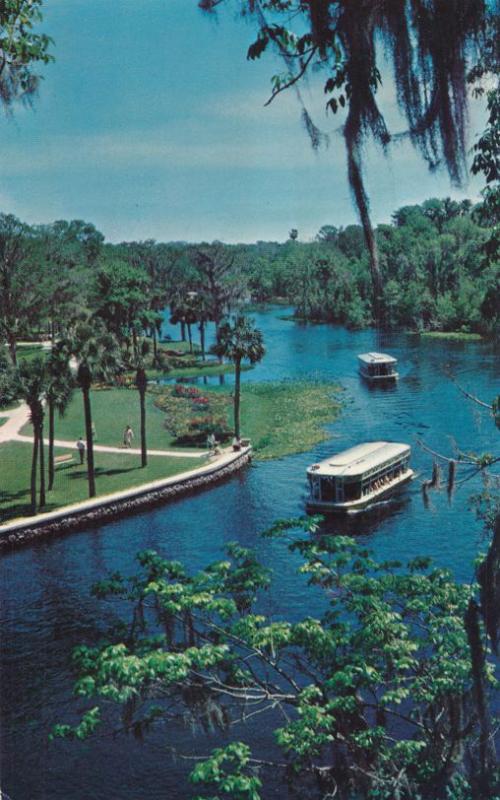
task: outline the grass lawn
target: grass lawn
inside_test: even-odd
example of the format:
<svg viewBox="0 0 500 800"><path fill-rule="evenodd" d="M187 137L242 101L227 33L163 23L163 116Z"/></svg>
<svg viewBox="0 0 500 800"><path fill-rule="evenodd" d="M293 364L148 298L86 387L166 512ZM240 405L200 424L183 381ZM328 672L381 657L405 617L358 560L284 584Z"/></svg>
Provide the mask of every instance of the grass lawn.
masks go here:
<svg viewBox="0 0 500 800"><path fill-rule="evenodd" d="M32 360L34 357L39 356L44 354L44 352L48 353L50 351L45 351L40 344L28 344L24 345L18 345L17 350L17 360Z"/></svg>
<svg viewBox="0 0 500 800"><path fill-rule="evenodd" d="M205 461L201 459L186 458L150 457L148 466L142 470L140 466L140 456L136 455L95 452L97 495L104 495L177 474L201 466ZM0 444L0 523L29 514L30 492L31 445L23 442L10 442ZM50 511L88 498L88 486L85 466L79 466L76 451L56 447L56 456L70 452L76 458L74 462L57 467L54 488L47 496L47 504L43 510Z"/></svg>
<svg viewBox="0 0 500 800"><path fill-rule="evenodd" d="M472 333L456 331L449 332L441 331L426 331L419 334L427 338L442 339L460 341L478 341L482 340L482 336L477 333Z"/></svg>
<svg viewBox="0 0 500 800"><path fill-rule="evenodd" d="M185 353L190 355L189 341L175 340L169 340L165 341L158 342L158 351L164 351L173 350ZM201 351L199 343L195 341L193 335L193 354L195 355ZM150 342L151 352L153 348L151 337L148 341Z"/></svg>
<svg viewBox="0 0 500 800"><path fill-rule="evenodd" d="M135 435L133 446L140 447L140 420L139 395L136 389L124 389L112 388L93 390L91 394L92 416L95 423L96 433L96 443L111 446L120 446L123 441L123 432L127 423L131 425ZM85 434L82 393L76 389L72 401L64 417L60 418L56 415L56 438L76 442L79 437ZM154 406L154 397L150 394L146 395L147 446L151 449L172 449L172 436L164 429L164 413ZM21 433L31 436L31 425L27 424Z"/></svg>
<svg viewBox="0 0 500 800"><path fill-rule="evenodd" d="M15 400L11 402L4 406L0 407L0 413L8 412L9 411L15 409L20 405L20 401L19 400Z"/></svg>
<svg viewBox="0 0 500 800"><path fill-rule="evenodd" d="M185 378L208 376L216 376L224 374L234 373L234 365L231 363L220 364L208 363L204 363L200 361L200 366L192 367L173 369L165 375L165 373L161 373L166 377L170 378L187 377ZM245 364L241 366L242 372L253 369L253 365Z"/></svg>

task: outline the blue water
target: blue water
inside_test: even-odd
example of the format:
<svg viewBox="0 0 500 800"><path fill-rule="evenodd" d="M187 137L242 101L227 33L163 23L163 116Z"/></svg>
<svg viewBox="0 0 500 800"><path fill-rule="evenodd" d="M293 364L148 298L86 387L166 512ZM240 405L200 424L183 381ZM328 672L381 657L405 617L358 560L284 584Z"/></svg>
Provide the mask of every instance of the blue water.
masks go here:
<svg viewBox="0 0 500 800"><path fill-rule="evenodd" d="M390 439L413 444L413 466L422 476L430 473L432 458L415 444L420 437L433 448L452 454L454 441L464 450L492 451L498 434L486 412L463 398L446 373L451 373L463 387L487 400L499 394L500 363L492 343L455 343L402 334L377 334L372 331L353 332L327 325L302 325L279 319L288 310L280 308L253 315L264 334L268 354L262 363L242 377L245 382L301 377L341 384L345 406L340 419L329 427L330 438L305 454L253 465L218 487L130 518L13 552L2 558L1 687L3 714L1 771L3 788L13 800L162 800L192 797L194 793L184 779L189 767L181 761L172 761L163 748L173 743L185 752L206 753L220 741L179 727L161 730L141 744L132 739L96 738L82 744L48 743L47 735L54 722L73 720L83 704L71 696L72 677L68 665L72 646L82 641L93 642L105 628L114 611L90 596L89 586L109 570L133 571L135 551L152 547L195 568L221 556L225 543L235 540L256 548L262 561L274 570L274 586L262 601L266 612L291 616L320 613L323 599L306 588L304 580L296 574L298 560L279 542L260 539L258 534L276 518L304 513L305 469L312 462L366 439ZM448 498L445 491L431 493L429 507L423 503L417 480L397 498L369 514L327 523L330 529L357 534L381 557L410 558L420 553L431 555L438 563L452 568L460 581L472 578L472 559L483 546L481 525L468 508L470 495L482 488L480 478L473 478ZM399 359L400 379L396 386L370 388L357 377L356 354L375 349L389 352ZM264 721L248 725L238 736L270 747ZM267 797L283 797L278 788L271 785Z"/></svg>

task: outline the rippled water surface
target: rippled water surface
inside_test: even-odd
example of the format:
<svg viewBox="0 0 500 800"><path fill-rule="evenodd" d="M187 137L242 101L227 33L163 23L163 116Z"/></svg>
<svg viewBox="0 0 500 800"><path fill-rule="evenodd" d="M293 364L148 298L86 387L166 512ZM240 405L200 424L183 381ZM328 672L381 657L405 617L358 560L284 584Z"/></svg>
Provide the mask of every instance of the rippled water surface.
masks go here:
<svg viewBox="0 0 500 800"><path fill-rule="evenodd" d="M475 405L462 398L447 374L452 373L462 386L487 400L498 394L499 360L493 344L428 340L405 334L378 335L371 331L351 332L332 326L303 326L278 318L287 311L274 309L254 316L264 333L268 352L263 363L244 375L244 382L301 377L341 383L345 408L339 420L328 428L332 438L307 453L253 465L216 488L121 521L14 552L1 560L1 688L3 712L1 771L3 789L14 800L168 800L193 796L184 778L188 766L165 755L163 743L173 743L186 751L204 753L216 744L181 728L157 732L143 745L131 739L97 738L82 744L48 743L47 735L54 722L68 721L82 706L71 697L72 678L68 666L72 646L82 641L95 641L112 612L89 594L89 586L109 570L132 571L135 551L146 547L157 549L196 568L221 555L226 542L236 539L259 550L261 559L275 571L274 587L265 600L266 610L291 616L319 613L320 601L296 574L297 562L280 543L259 539L258 533L276 518L302 514L305 494L305 468L311 463L363 440L388 439L413 444L413 466L421 475L430 473L431 457L415 444L419 437L435 449L450 452L455 441L465 450L489 451L496 433L490 418ZM428 508L424 507L417 480L395 500L366 515L328 524L335 530L357 533L381 557L410 558L417 554L430 554L440 564L451 567L461 581L471 579L471 562L481 545L481 527L467 507L469 497L481 484L477 478L468 481L449 499L444 492L432 494ZM389 352L399 359L400 380L396 386L370 388L357 377L356 353L377 349ZM262 743L267 737L256 722L244 731L245 739ZM268 797L280 797L279 788L270 787Z"/></svg>

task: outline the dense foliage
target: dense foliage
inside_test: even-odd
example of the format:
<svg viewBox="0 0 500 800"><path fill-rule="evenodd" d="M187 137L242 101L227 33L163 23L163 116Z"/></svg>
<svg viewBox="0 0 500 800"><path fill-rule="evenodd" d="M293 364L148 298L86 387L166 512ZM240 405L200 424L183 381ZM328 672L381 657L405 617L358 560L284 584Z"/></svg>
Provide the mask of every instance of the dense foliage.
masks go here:
<svg viewBox="0 0 500 800"><path fill-rule="evenodd" d="M16 101L30 102L37 90L41 79L38 69L42 64L47 64L53 59L49 51L51 40L46 34L38 31L38 26L42 19L42 0L1 0L0 5L0 106L9 111Z"/></svg>
<svg viewBox="0 0 500 800"><path fill-rule="evenodd" d="M249 302L283 301L294 305L297 318L335 322L355 327L370 325L374 318L369 261L361 227L353 224L341 229L325 224L311 243L293 237L283 243L261 242L245 245L161 244L150 241L117 245L104 244L102 235L90 224L79 221L59 222L47 226L29 227L11 215L0 215L0 338L7 342L13 363L17 360L16 341L34 336L64 334L84 310L101 319L122 345L126 360L135 366L138 355L138 339L145 331L152 336L153 345L149 363L160 367L162 357L158 347L163 308L172 307L172 321L180 325L182 338L198 339L204 355L207 324L219 327L227 313ZM397 209L390 224L381 224L376 230L383 280L384 326L418 330L459 330L489 333L497 331L499 270L494 183L490 183L484 203L474 206L468 201L430 199L422 204ZM492 102L492 118L499 107Z"/></svg>
<svg viewBox="0 0 500 800"><path fill-rule="evenodd" d="M259 613L259 597L272 578L250 551L236 544L229 545L227 557L191 576L180 563L169 561L148 550L137 555L142 573L128 581L117 573L93 588L98 597L129 602L132 611L99 646L81 644L73 655L78 677L75 693L93 703L77 726L56 725L55 735L83 738L101 725L118 725L121 730L142 737L153 724L167 725L167 743L173 742L179 720L190 721L206 730L232 729L231 742L195 765L190 780L207 788L210 797L258 800L271 769L290 782L301 797L415 798L490 797L494 789L494 775L481 772L477 748L478 720L471 660L464 620L474 586L456 584L448 571L431 566L427 559L417 559L406 565L396 562L377 563L369 552L347 537L318 537L314 520L279 522L267 535L284 537L301 523L310 535L289 545L302 559L301 571L308 579L318 605L318 590L324 592L324 615L297 619L269 618ZM250 747L245 741L245 726L233 727L259 713L262 737ZM491 663L487 663L487 694L496 685ZM120 724L110 710L115 703L122 708ZM484 632L479 635L486 649Z"/></svg>

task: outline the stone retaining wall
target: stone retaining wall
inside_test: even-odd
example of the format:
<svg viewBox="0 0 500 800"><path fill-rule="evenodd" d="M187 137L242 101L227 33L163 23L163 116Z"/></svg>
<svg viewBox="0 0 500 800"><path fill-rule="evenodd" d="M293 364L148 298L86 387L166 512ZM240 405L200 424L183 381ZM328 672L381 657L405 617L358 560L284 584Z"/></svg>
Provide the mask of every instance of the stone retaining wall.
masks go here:
<svg viewBox="0 0 500 800"><path fill-rule="evenodd" d="M247 450L241 456L222 467L205 474L190 476L154 489L131 489L131 494L123 498L103 498L95 508L71 511L63 517L52 521L42 520L34 523L32 519L25 525L9 531L8 526L5 531L0 530L0 549L8 548L30 543L43 537L65 534L103 522L109 521L138 512L146 508L162 504L169 500L205 487L220 481L227 477L250 461L251 451Z"/></svg>

